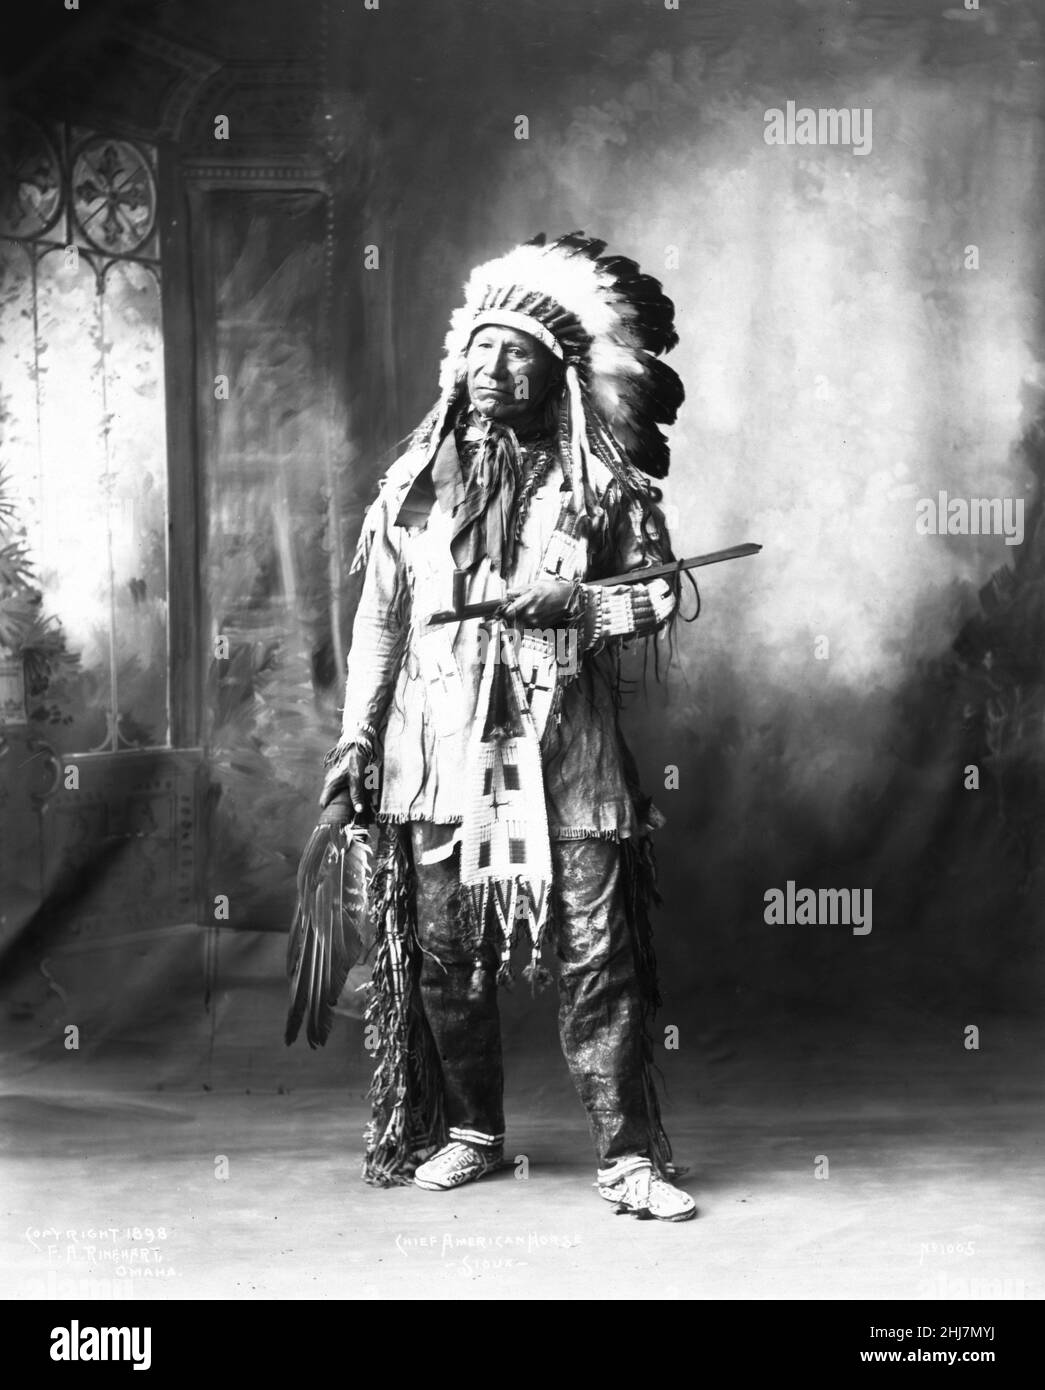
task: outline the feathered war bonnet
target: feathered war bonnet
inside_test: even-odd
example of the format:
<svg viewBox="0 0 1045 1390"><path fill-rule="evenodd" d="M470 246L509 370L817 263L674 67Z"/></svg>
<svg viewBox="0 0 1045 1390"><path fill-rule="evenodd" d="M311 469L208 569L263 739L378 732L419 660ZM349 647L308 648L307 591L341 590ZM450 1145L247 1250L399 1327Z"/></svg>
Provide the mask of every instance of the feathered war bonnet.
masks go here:
<svg viewBox="0 0 1045 1390"><path fill-rule="evenodd" d="M452 314L440 376L440 401L420 428L418 443L444 437L467 398L465 354L475 331L487 323L515 327L542 342L562 362L564 383L559 414L559 440L563 468L572 489L578 514L594 518L602 511L598 501L614 478L627 496L653 492L646 478L662 479L669 470L669 446L659 426L673 423L685 395L679 376L657 358L677 344L673 305L656 279L642 273L635 262L623 256L602 256L606 243L574 231L547 244L543 234L474 270L465 288L465 304Z"/></svg>

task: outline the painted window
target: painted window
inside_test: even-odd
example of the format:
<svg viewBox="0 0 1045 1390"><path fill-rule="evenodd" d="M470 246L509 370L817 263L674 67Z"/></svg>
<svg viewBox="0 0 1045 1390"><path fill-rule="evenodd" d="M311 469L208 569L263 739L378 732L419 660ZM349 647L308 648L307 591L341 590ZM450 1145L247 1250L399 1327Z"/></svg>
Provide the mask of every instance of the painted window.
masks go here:
<svg viewBox="0 0 1045 1390"><path fill-rule="evenodd" d="M29 720L48 724L47 737L59 751L71 753L165 746L169 744L166 425L154 149L84 128L48 126L10 115L0 143L0 465L31 574L43 596L36 639L61 637L65 656L35 681L27 663Z"/></svg>

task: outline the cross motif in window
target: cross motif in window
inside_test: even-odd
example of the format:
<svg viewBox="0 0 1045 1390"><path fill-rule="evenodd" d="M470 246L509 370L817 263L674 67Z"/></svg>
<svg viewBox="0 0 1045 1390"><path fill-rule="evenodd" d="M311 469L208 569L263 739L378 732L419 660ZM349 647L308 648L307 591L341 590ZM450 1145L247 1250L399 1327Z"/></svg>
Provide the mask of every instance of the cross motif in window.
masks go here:
<svg viewBox="0 0 1045 1390"><path fill-rule="evenodd" d="M125 170L114 145L110 144L105 147L101 158L93 167L94 177L83 178L75 189L76 197L88 204L95 204L86 219L87 223L94 221L101 213L105 214L102 226L107 244L116 245L124 231L123 220L120 215L123 208L137 211L147 206L147 180L143 170Z"/></svg>

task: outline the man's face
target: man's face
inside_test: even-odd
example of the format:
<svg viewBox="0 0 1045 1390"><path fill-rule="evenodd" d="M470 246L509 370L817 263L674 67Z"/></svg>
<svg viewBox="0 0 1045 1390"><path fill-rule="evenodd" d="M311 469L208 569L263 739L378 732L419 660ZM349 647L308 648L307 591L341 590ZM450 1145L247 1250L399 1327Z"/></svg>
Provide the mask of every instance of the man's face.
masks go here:
<svg viewBox="0 0 1045 1390"><path fill-rule="evenodd" d="M516 329L494 325L481 327L473 336L466 353L467 383L472 405L482 415L514 426L536 415L551 382L556 361L552 353L534 337Z"/></svg>

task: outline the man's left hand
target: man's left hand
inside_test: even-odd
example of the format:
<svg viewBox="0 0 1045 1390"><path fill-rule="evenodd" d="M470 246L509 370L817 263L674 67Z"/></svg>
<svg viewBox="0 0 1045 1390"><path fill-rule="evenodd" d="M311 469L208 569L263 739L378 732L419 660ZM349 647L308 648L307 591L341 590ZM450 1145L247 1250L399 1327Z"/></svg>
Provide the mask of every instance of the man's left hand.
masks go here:
<svg viewBox="0 0 1045 1390"><path fill-rule="evenodd" d="M542 627L558 623L570 617L570 609L575 587L571 583L556 579L546 579L537 582L505 602L498 615L523 627Z"/></svg>

